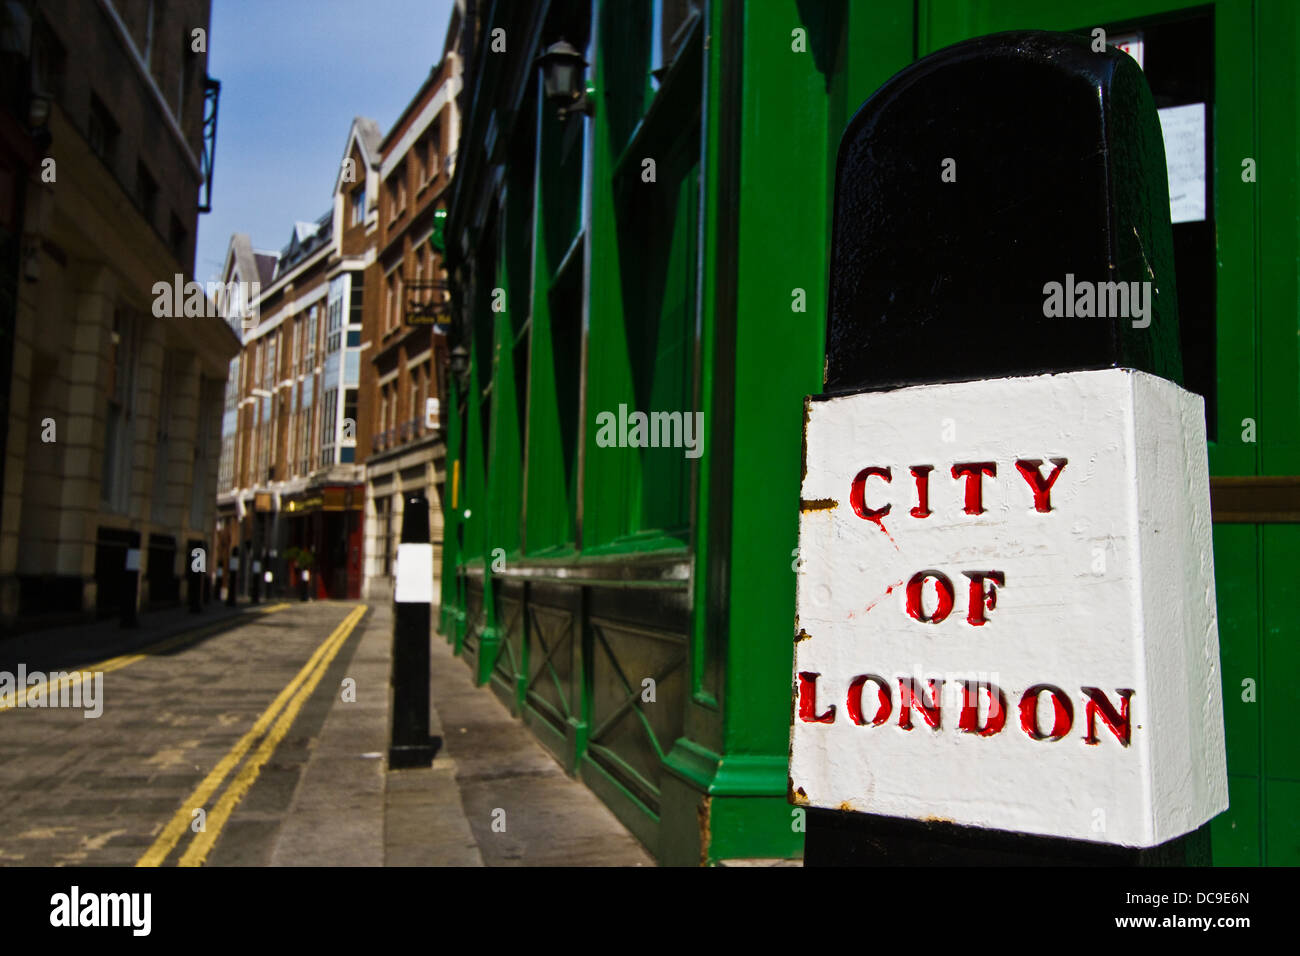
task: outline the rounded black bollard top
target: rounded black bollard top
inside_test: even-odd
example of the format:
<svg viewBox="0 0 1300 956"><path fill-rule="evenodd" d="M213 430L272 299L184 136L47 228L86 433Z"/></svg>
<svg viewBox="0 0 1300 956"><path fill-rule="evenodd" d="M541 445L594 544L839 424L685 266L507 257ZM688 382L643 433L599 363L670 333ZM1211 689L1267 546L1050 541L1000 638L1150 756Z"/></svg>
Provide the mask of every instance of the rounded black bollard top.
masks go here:
<svg viewBox="0 0 1300 956"><path fill-rule="evenodd" d="M405 497L401 533L399 543L413 543L428 544L430 540L429 531L428 502L423 492L407 493Z"/></svg>
<svg viewBox="0 0 1300 956"><path fill-rule="evenodd" d="M896 74L861 107L843 134L837 161L824 388L827 394L914 384L1126 366L1181 380L1167 176L1159 118L1142 70L1131 57L1110 47L1095 53L1088 37L1039 32L1018 32L981 37L936 52ZM1073 307L1080 282L1103 287L1087 310ZM1049 316L1049 283L1060 283L1065 315ZM1109 311L1129 314L1097 315L1103 298Z"/></svg>

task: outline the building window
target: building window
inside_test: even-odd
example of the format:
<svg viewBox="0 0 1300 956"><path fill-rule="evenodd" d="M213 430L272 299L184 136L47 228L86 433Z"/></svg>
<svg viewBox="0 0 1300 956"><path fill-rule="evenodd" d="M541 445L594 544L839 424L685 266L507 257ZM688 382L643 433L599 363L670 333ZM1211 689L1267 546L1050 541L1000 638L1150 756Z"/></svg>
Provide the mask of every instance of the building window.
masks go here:
<svg viewBox="0 0 1300 956"><path fill-rule="evenodd" d="M388 276L386 280L386 305L384 319L384 331L388 332L395 327L394 317L396 308L397 293L396 280L396 273Z"/></svg>
<svg viewBox="0 0 1300 956"><path fill-rule="evenodd" d="M157 183L143 162L137 162L135 197L136 204L146 221L152 225L154 221L158 191Z"/></svg>
<svg viewBox="0 0 1300 956"><path fill-rule="evenodd" d="M363 295L364 291L362 274L354 271L351 275L351 284L348 321L349 325L361 326L363 322Z"/></svg>
<svg viewBox="0 0 1300 956"><path fill-rule="evenodd" d="M67 55L62 45L44 18L38 15L33 26L31 48L32 91L45 93L57 100L61 99Z"/></svg>
<svg viewBox="0 0 1300 956"><path fill-rule="evenodd" d="M237 356L229 362L225 396L225 411L232 411L237 407L239 390L239 357Z"/></svg>
<svg viewBox="0 0 1300 956"><path fill-rule="evenodd" d="M388 218L390 225L401 215L402 209L398 199L398 192L396 179L389 180L387 191L388 213Z"/></svg>
<svg viewBox="0 0 1300 956"><path fill-rule="evenodd" d="M338 389L332 388L324 392L321 414L321 444L320 467L327 467L335 462L335 450L337 434L337 413Z"/></svg>
<svg viewBox="0 0 1300 956"><path fill-rule="evenodd" d="M318 307L314 305L309 309L306 341L304 349L304 370L309 370L314 367L314 360L316 348L318 331Z"/></svg>
<svg viewBox="0 0 1300 956"><path fill-rule="evenodd" d="M427 412L431 375L431 362L425 362L421 376L421 385L419 403L416 410L416 414L421 424L422 431L430 427L428 420Z"/></svg>
<svg viewBox="0 0 1300 956"><path fill-rule="evenodd" d="M275 383L278 338L279 332L273 335L267 336L265 340L265 352L262 381L262 388L269 391Z"/></svg>
<svg viewBox="0 0 1300 956"><path fill-rule="evenodd" d="M99 97L92 93L87 126L87 140L93 152L110 168L114 166L116 149L119 133L119 126Z"/></svg>
<svg viewBox="0 0 1300 956"><path fill-rule="evenodd" d="M391 572L391 514L390 501L387 497L382 498L376 497L375 502L375 512L377 532L377 547L382 563L382 576L389 576Z"/></svg>
<svg viewBox="0 0 1300 956"><path fill-rule="evenodd" d="M390 221L395 219L402 215L405 210L406 202L406 182L407 170L404 162L391 175L389 183Z"/></svg>
<svg viewBox="0 0 1300 956"><path fill-rule="evenodd" d="M170 215L169 236L169 243L173 253L178 259L186 260L185 251L188 236L188 232L174 212Z"/></svg>
<svg viewBox="0 0 1300 956"><path fill-rule="evenodd" d="M342 304L341 299L330 302L328 321L326 350L327 354L335 352L339 349L341 342Z"/></svg>
<svg viewBox="0 0 1300 956"><path fill-rule="evenodd" d="M282 394L273 399L272 406L270 429L270 456L268 461L267 480L270 481L276 478L276 467L279 461L278 425L284 408L284 398Z"/></svg>
<svg viewBox="0 0 1300 956"><path fill-rule="evenodd" d="M670 69L700 14L697 4L691 0L652 0L651 54L650 58L651 68L650 80L652 87L657 90L665 73Z"/></svg>
<svg viewBox="0 0 1300 956"><path fill-rule="evenodd" d="M365 213L365 202L366 198L364 186L353 189L351 196L351 225L355 227L364 223Z"/></svg>
<svg viewBox="0 0 1300 956"><path fill-rule="evenodd" d="M196 55L192 49L189 33L182 35L181 46L182 44L181 63L178 72L178 86L176 106L176 114L181 123L188 136L189 126L186 122L190 92L193 86L191 79L195 67Z"/></svg>
<svg viewBox="0 0 1300 956"><path fill-rule="evenodd" d="M101 498L104 505L115 512L126 512L129 501L129 478L132 461L134 389L135 372L133 323L122 312L115 312L111 337L111 351L107 389L106 433L101 482Z"/></svg>
<svg viewBox="0 0 1300 956"><path fill-rule="evenodd" d="M143 59L147 66L152 66L152 56L155 26L155 7L154 0L147 0L147 5L144 35L144 41L142 49Z"/></svg>

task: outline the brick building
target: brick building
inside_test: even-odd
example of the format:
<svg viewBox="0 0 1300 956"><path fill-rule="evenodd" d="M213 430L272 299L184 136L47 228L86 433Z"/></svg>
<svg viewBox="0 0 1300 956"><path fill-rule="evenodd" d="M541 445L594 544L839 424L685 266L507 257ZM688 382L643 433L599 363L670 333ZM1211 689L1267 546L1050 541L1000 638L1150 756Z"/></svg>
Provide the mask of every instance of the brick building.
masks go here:
<svg viewBox="0 0 1300 956"><path fill-rule="evenodd" d="M242 336L242 351L232 363L223 424L218 513L218 563L228 581L234 547L240 548L239 593L248 594L251 574L271 573L270 590L280 592L310 562L312 591L317 597L352 598L360 597L364 487L361 449L365 448L369 406L360 389L360 369L378 219L375 198L379 190L379 129L372 120L354 119L339 166L331 210L314 221L298 223L278 256L254 251L245 235L232 236L222 281L226 286L254 273L263 281L253 293L251 316L231 308L229 322Z"/></svg>
<svg viewBox="0 0 1300 956"><path fill-rule="evenodd" d="M439 567L443 528L441 494L446 479L441 396L445 388L447 293L440 246L447 191L454 171L460 122L456 103L461 74L456 44L460 16L453 12L443 56L381 143L377 283L380 305L362 373L362 392L372 396L373 424L367 461L365 579L367 597L391 595L396 547L400 536L404 494L422 489L430 504L430 532L435 548L435 576Z"/></svg>
<svg viewBox="0 0 1300 956"><path fill-rule="evenodd" d="M194 311L176 307L193 268L197 216L209 203L218 84L206 77L209 1L46 0L4 6L26 55L30 115L46 125L51 143L45 158L28 170L23 215L21 276L14 291L12 371L4 444L3 520L0 524L0 617L11 626L180 602L191 549L209 544L217 466L221 396L228 360L238 351L237 337L196 298ZM125 573L128 561L139 566L138 579Z"/></svg>

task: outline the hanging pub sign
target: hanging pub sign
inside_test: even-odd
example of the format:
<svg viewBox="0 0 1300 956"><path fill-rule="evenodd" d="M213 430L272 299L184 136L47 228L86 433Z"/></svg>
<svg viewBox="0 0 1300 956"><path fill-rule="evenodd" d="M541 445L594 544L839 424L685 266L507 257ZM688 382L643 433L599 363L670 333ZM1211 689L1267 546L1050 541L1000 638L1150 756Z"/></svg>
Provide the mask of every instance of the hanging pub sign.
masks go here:
<svg viewBox="0 0 1300 956"><path fill-rule="evenodd" d="M1181 388L1167 189L1156 114L1138 65L1124 53L1092 51L1083 39L1023 32L973 40L919 61L886 84L849 123L839 154L824 394L806 400L790 764L791 800L810 807L1132 847L1152 847L1188 833L1228 806L1203 400ZM1053 313L1049 302L1066 286L1091 290L1093 309Z"/></svg>

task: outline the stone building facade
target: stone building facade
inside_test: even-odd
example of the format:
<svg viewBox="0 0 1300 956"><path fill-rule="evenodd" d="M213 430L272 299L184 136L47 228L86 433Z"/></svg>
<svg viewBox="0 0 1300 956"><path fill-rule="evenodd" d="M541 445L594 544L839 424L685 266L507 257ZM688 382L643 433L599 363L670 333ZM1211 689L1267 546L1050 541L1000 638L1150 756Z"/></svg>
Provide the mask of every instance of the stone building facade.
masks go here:
<svg viewBox="0 0 1300 956"><path fill-rule="evenodd" d="M22 279L17 283L0 536L0 618L9 626L127 612L181 602L195 549L210 549L220 436L221 397L229 359L239 350L237 337L200 295L185 296L194 261L197 215L210 201L216 83L206 78L209 0L154 2L50 0L28 6L32 92L48 105L49 150L25 184Z"/></svg>

